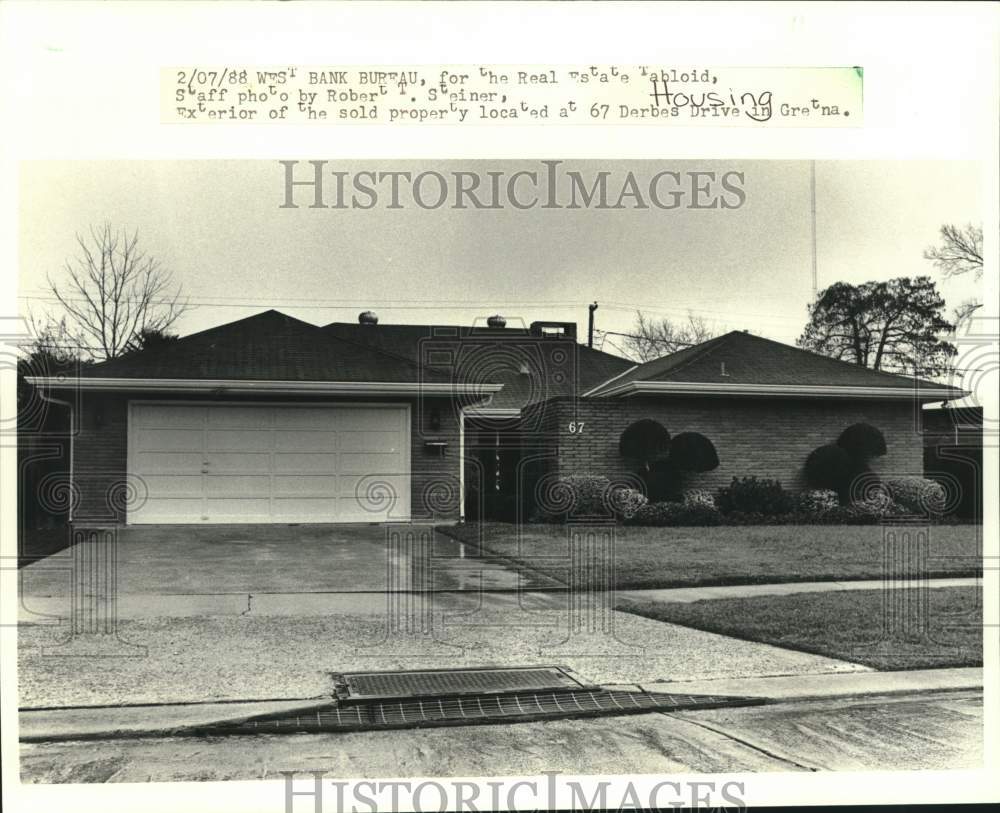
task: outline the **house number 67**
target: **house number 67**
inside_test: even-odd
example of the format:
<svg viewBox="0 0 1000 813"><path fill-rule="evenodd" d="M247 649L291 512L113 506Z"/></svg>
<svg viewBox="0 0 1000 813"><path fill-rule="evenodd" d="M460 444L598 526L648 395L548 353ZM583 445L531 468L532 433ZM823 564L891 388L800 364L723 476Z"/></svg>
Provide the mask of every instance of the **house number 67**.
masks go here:
<svg viewBox="0 0 1000 813"><path fill-rule="evenodd" d="M568 429L570 434L583 434L586 421L573 421L568 423Z"/></svg>

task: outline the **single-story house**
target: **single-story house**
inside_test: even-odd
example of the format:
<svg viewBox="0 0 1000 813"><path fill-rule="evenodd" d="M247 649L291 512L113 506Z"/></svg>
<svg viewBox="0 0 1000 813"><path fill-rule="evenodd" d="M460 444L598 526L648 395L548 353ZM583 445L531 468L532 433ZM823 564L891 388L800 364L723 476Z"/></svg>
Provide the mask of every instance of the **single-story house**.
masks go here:
<svg viewBox="0 0 1000 813"><path fill-rule="evenodd" d="M271 310L82 369L79 378L29 377L47 399L72 411L73 437L69 476L77 496L72 519L79 522L148 523L262 523L451 521L482 516L528 516L544 479L583 474L629 477L629 465L618 452L619 435L638 418L655 418L673 434L695 430L712 439L722 463L698 481L711 488L747 474L777 478L790 488L803 488L803 463L813 447L834 441L846 426L863 420L883 430L889 449L878 465L897 474L922 473L921 404L962 397L960 389L861 368L737 330L643 365L579 344L574 323L535 322L526 327L508 326L500 316L474 326L384 325L368 311L357 322L316 326Z"/></svg>

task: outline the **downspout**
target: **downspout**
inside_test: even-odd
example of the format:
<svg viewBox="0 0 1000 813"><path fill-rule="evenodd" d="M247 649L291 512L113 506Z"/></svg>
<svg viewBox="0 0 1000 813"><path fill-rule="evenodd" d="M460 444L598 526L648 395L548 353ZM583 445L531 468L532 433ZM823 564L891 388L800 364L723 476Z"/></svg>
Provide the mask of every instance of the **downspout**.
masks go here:
<svg viewBox="0 0 1000 813"><path fill-rule="evenodd" d="M459 522L464 524L465 520L465 412L464 408L460 408L459 419L459 462L460 466L459 479L459 489L460 503Z"/></svg>
<svg viewBox="0 0 1000 813"><path fill-rule="evenodd" d="M68 504L68 523L73 521L73 500L75 444L75 414L72 402L54 397L43 389L39 388L38 391L40 396L43 401L67 407L69 412L69 476L70 494Z"/></svg>

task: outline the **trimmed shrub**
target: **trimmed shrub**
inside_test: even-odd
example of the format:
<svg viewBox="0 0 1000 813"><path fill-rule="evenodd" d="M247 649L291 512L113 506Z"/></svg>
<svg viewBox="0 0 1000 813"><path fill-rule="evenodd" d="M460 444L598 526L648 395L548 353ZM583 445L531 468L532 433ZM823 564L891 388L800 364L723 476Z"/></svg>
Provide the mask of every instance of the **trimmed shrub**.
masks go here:
<svg viewBox="0 0 1000 813"><path fill-rule="evenodd" d="M886 441L883 434L880 430L868 423L856 423L844 430L838 439L836 445L845 450L854 461L866 461L873 457L885 455L887 451Z"/></svg>
<svg viewBox="0 0 1000 813"><path fill-rule="evenodd" d="M844 506L840 505L818 516L818 521L823 524L864 525L876 524L881 520L881 515L864 507L855 505Z"/></svg>
<svg viewBox="0 0 1000 813"><path fill-rule="evenodd" d="M730 485L719 490L717 501L719 508L725 512L736 512L748 514L761 514L770 516L790 513L794 508L794 497L783 488L778 480L760 479L752 476L740 479L734 478Z"/></svg>
<svg viewBox="0 0 1000 813"><path fill-rule="evenodd" d="M894 501L907 511L922 515L938 516L943 513L947 505L947 492L941 484L933 480L915 477L891 477L883 479L883 484Z"/></svg>
<svg viewBox="0 0 1000 813"><path fill-rule="evenodd" d="M636 489L625 487L620 487L613 490L611 496L611 501L616 513L620 515L626 521L632 518L639 509L648 504L648 499L642 492Z"/></svg>
<svg viewBox="0 0 1000 813"><path fill-rule="evenodd" d="M720 512L713 506L700 504L696 505L685 506L679 518L678 525L687 526L716 526L722 524L722 517Z"/></svg>
<svg viewBox="0 0 1000 813"><path fill-rule="evenodd" d="M838 495L835 491L828 489L813 489L802 492L797 498L797 508L800 513L808 515L818 515L837 507L839 503Z"/></svg>
<svg viewBox="0 0 1000 813"><path fill-rule="evenodd" d="M706 472L716 469L719 465L719 458L713 443L705 436L697 432L683 432L674 437L670 444L669 457L670 464L682 472Z"/></svg>
<svg viewBox="0 0 1000 813"><path fill-rule="evenodd" d="M573 476L560 477L560 483L572 488L573 496L572 508L566 513L577 515L590 516L607 514L610 508L605 502L606 496L609 492L611 487L610 481L607 477L591 475L577 475Z"/></svg>
<svg viewBox="0 0 1000 813"><path fill-rule="evenodd" d="M623 431L619 441L619 451L625 457L638 461L644 468L648 468L652 462L663 459L667 455L671 441L671 437L667 429L658 422L652 419L642 419L633 423Z"/></svg>
<svg viewBox="0 0 1000 813"><path fill-rule="evenodd" d="M708 491L703 489L686 489L681 493L682 502L686 507L701 506L707 506L711 508L716 508L716 504L714 496Z"/></svg>
<svg viewBox="0 0 1000 813"><path fill-rule="evenodd" d="M700 505L687 506L676 502L661 502L659 503L650 503L638 509L628 523L634 525L674 527L679 526L713 526L721 524L722 518L719 512L710 506Z"/></svg>
<svg viewBox="0 0 1000 813"><path fill-rule="evenodd" d="M645 526L667 526L677 524L676 520L684 511L684 505L674 502L651 502L637 509L629 521L629 524Z"/></svg>
<svg viewBox="0 0 1000 813"><path fill-rule="evenodd" d="M810 453L805 464L805 470L806 476L811 485L821 489L832 489L842 496L848 487L855 471L855 467L849 454L842 447L832 444L828 444L817 448Z"/></svg>

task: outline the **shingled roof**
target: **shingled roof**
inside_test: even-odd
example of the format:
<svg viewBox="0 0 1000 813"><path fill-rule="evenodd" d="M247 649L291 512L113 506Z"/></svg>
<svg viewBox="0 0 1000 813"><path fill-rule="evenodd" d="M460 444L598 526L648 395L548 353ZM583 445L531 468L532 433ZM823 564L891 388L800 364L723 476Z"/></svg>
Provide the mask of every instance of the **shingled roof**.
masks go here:
<svg viewBox="0 0 1000 813"><path fill-rule="evenodd" d="M740 331L733 331L702 343L637 366L620 376L611 378L586 394L593 397L602 397L659 391L683 391L687 384L692 391L699 390L738 394L742 391L755 393L806 394L811 390L818 394L836 395L838 390L868 397L912 395L927 400L958 398L966 394L960 389L930 381L874 370Z"/></svg>
<svg viewBox="0 0 1000 813"><path fill-rule="evenodd" d="M323 327L328 334L412 359L416 363L429 363L428 351L437 348L451 353L451 365L477 379L487 378L504 385L502 390L494 395L488 406L493 409L520 409L529 404L555 397L576 396L633 367L635 362L579 344L572 338L551 339L534 336L525 328L504 327L341 323L337 322ZM528 374L520 371L521 361L527 364Z"/></svg>
<svg viewBox="0 0 1000 813"><path fill-rule="evenodd" d="M272 309L259 314L184 337L156 348L136 352L85 368L81 373L83 378L186 379L312 382L451 382L451 374L428 367L422 369L415 360L333 335L315 326Z"/></svg>

